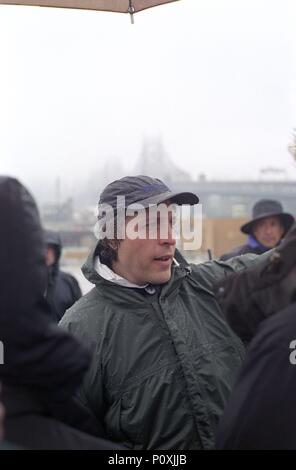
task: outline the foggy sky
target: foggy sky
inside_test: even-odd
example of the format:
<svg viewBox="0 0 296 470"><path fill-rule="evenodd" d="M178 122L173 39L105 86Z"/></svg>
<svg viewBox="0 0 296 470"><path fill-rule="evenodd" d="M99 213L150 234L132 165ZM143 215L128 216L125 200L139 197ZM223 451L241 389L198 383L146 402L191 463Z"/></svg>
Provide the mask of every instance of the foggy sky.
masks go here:
<svg viewBox="0 0 296 470"><path fill-rule="evenodd" d="M15 175L26 183L41 187L60 176L70 192L111 158L119 159L127 172L135 165L144 137L161 135L165 148L175 163L195 177L202 172L210 178L257 178L261 167L271 166L285 168L287 178L296 179L296 166L287 150L292 130L296 125L296 0L182 0L136 14L134 26L127 15L98 12L13 6L0 6L0 173Z"/></svg>

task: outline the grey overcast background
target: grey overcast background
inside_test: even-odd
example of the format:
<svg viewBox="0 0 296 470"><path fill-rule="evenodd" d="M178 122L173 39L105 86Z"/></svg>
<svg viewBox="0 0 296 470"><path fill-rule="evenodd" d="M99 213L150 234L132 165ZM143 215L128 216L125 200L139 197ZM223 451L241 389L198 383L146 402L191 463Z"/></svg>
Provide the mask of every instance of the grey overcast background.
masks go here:
<svg viewBox="0 0 296 470"><path fill-rule="evenodd" d="M165 148L174 162L194 178L204 172L209 179L257 179L261 168L272 166L286 170L284 177L296 181L296 165L287 149L296 120L296 0L182 0L136 14L132 26L128 15L100 12L0 5L0 173L14 175L36 190L49 185L59 176L63 182L65 192L74 192L79 183L85 181L107 161L120 161L127 174L133 168L141 150L143 137L161 136Z"/></svg>

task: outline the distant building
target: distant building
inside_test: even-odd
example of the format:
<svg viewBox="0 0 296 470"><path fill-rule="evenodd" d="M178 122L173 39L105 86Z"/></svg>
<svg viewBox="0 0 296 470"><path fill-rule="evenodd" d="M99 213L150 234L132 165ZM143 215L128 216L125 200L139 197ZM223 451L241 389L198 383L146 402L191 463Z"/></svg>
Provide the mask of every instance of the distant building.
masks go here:
<svg viewBox="0 0 296 470"><path fill-rule="evenodd" d="M286 211L296 215L296 182L284 180L280 181L214 181L200 180L198 181L176 182L171 183L171 188L175 191L191 191L197 194L203 207L203 213L205 217L212 218L227 218L248 217L251 215L252 207L257 200L262 198L277 199L281 201Z"/></svg>
<svg viewBox="0 0 296 470"><path fill-rule="evenodd" d="M48 203L41 206L41 215L42 221L44 225L55 224L60 224L64 225L72 223L73 219L73 202L72 198L68 198L66 201L58 203Z"/></svg>

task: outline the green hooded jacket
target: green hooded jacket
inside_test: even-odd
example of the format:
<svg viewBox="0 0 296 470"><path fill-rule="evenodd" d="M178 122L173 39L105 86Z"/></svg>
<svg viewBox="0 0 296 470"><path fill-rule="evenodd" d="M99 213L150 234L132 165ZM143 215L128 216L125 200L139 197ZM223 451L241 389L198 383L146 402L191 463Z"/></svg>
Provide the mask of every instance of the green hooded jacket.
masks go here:
<svg viewBox="0 0 296 470"><path fill-rule="evenodd" d="M225 321L212 290L213 283L234 272L249 266L261 257L247 255L224 262L212 261L197 265L189 265L177 251L175 256L180 266L173 266L171 280L162 286L160 293L150 293L143 289L123 287L102 278L94 269L95 248L83 268L84 276L96 286L68 310L60 323L92 348L93 354L91 365L79 394L80 399L95 415L104 428L106 438L119 442L133 449L173 450L210 449L214 448L216 429L219 417L223 411L244 356L244 347Z"/></svg>

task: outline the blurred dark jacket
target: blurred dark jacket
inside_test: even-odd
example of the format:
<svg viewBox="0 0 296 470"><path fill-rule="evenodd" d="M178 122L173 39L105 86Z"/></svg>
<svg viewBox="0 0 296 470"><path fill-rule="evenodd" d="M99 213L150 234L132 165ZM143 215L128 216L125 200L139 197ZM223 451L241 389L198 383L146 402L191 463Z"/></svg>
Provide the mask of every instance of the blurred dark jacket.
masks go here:
<svg viewBox="0 0 296 470"><path fill-rule="evenodd" d="M50 305L52 314L54 319L59 322L66 310L70 308L82 295L78 282L71 274L61 271L59 265L62 249L61 239L58 233L53 231L47 230L45 233L45 244L52 246L55 251L56 256L56 260L54 264L47 268L48 276L48 280L46 292L46 298Z"/></svg>
<svg viewBox="0 0 296 470"><path fill-rule="evenodd" d="M231 258L234 257L249 253L251 253L259 255L264 253L270 249L260 244L255 238L250 235L249 235L247 243L236 248L222 255L220 258L221 261L226 261Z"/></svg>
<svg viewBox="0 0 296 470"><path fill-rule="evenodd" d="M225 411L220 421L217 438L217 449L296 449L296 404L295 400L296 380L295 350L296 342L296 302L261 323L257 333L250 345L247 352L247 356Z"/></svg>
<svg viewBox="0 0 296 470"><path fill-rule="evenodd" d="M0 380L4 386L0 399L6 408L5 429L5 439L18 446L35 449L82 449L89 448L93 449L118 448L116 444L108 443L82 433L87 432L100 436L100 429L96 421L73 397L85 374L89 367L91 356L88 350L69 334L62 330L53 322L50 310L44 296L47 275L44 259L44 241L37 208L33 199L27 191L17 180L7 177L0 177L0 214L1 218L0 247L0 338L4 351L4 364L0 364Z"/></svg>

